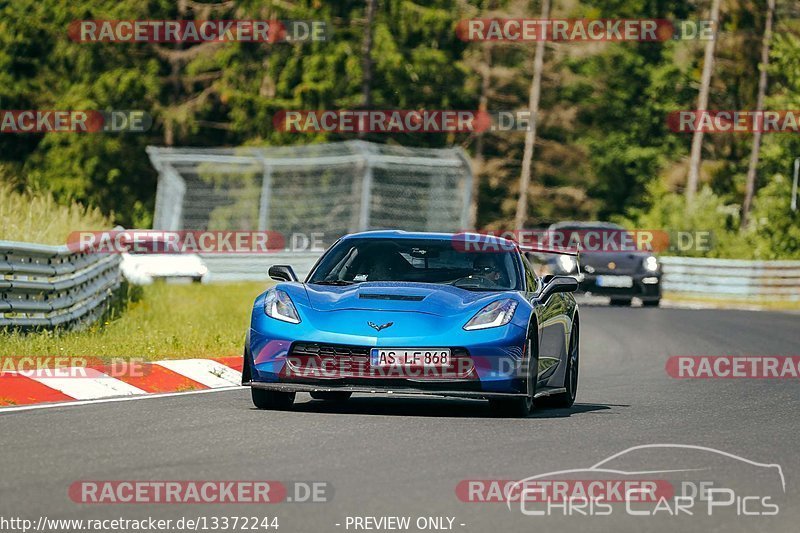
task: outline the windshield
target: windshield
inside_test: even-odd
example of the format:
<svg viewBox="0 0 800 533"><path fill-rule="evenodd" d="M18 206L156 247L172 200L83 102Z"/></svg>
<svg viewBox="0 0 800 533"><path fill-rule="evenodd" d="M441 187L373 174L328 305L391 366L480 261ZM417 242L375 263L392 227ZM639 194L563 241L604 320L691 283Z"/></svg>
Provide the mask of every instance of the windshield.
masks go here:
<svg viewBox="0 0 800 533"><path fill-rule="evenodd" d="M357 238L340 241L326 254L309 279L309 283L340 285L377 281L414 282L448 284L469 290L521 290L521 279L514 251L487 252L477 251L466 252L456 249L452 240L416 239L399 239Z"/></svg>

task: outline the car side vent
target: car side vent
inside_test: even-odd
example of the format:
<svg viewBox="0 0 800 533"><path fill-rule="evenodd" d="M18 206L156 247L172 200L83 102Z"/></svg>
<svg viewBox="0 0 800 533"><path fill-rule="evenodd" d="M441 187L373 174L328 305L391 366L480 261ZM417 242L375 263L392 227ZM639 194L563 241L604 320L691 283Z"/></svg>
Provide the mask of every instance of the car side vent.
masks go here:
<svg viewBox="0 0 800 533"><path fill-rule="evenodd" d="M387 300L410 301L422 301L426 296L406 295L383 294L371 293L361 293L359 296L360 299L377 300Z"/></svg>

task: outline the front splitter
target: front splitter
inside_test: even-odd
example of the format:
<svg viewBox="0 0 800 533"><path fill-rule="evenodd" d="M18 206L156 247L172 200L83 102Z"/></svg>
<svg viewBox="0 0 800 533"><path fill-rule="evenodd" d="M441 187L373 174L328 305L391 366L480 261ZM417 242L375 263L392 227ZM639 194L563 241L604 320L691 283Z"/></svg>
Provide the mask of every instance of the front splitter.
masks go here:
<svg viewBox="0 0 800 533"><path fill-rule="evenodd" d="M410 387L388 387L345 385L315 385L296 383L282 383L248 382L242 385L265 390L284 392L345 392L371 394L397 394L481 399L524 398L525 393L501 393L478 391L423 390ZM565 388L548 388L537 392L534 397L538 398L566 392Z"/></svg>

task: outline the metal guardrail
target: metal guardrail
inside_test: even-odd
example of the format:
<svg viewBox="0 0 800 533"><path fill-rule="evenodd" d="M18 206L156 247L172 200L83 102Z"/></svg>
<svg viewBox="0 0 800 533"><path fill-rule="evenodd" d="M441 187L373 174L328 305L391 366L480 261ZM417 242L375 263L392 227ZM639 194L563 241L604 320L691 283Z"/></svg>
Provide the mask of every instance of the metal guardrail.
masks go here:
<svg viewBox="0 0 800 533"><path fill-rule="evenodd" d="M660 257L663 269L662 287L664 291L720 298L748 298L799 301L800 297L800 261L758 261L673 257ZM316 252L287 253L257 254L203 255L202 258L209 270L209 281L268 280L267 271L272 264L291 264L299 277L304 278L321 254Z"/></svg>
<svg viewBox="0 0 800 533"><path fill-rule="evenodd" d="M277 252L265 254L202 254L201 257L209 272L208 282L222 281L269 280L267 272L270 266L277 264L286 264L291 265L300 280L305 278L321 255L321 252Z"/></svg>
<svg viewBox="0 0 800 533"><path fill-rule="evenodd" d="M43 328L59 327L76 328L90 324L100 318L107 309L114 292L121 285L120 258L118 254L102 255L86 253L77 253L64 246L52 246L6 241L0 241L0 327Z"/></svg>
<svg viewBox="0 0 800 533"><path fill-rule="evenodd" d="M663 270L662 289L667 291L722 298L751 298L796 301L800 300L800 261L759 261L674 257L662 257Z"/></svg>

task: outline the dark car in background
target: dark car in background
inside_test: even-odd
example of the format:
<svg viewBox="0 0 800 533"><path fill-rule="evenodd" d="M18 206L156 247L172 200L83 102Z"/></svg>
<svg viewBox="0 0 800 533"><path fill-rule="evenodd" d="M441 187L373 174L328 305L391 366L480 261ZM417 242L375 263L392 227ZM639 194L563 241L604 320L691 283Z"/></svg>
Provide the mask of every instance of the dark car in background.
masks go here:
<svg viewBox="0 0 800 533"><path fill-rule="evenodd" d="M611 305L630 306L633 297L639 298L644 306L658 306L660 302L662 270L660 262L651 249L642 245L643 237L616 224L603 222L563 222L550 225L545 238L552 244L558 246L580 246L580 259L565 255L547 259L547 266L553 275L572 275L578 280L580 290L595 295L609 296Z"/></svg>

